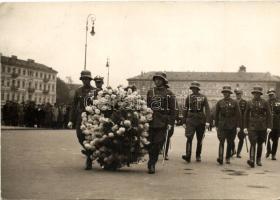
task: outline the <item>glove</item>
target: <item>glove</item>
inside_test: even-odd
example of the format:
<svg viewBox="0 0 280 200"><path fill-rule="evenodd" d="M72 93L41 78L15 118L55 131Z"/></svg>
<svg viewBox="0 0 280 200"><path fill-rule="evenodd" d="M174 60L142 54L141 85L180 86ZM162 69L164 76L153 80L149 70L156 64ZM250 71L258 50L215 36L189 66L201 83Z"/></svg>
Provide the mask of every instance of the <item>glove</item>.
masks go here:
<svg viewBox="0 0 280 200"><path fill-rule="evenodd" d="M206 123L205 126L206 129L208 129L210 125L209 123Z"/></svg>
<svg viewBox="0 0 280 200"><path fill-rule="evenodd" d="M240 127L236 127L238 128L236 130L238 134L240 131Z"/></svg>
<svg viewBox="0 0 280 200"><path fill-rule="evenodd" d="M246 135L248 135L248 129L247 128L243 128L245 129L243 130Z"/></svg>
<svg viewBox="0 0 280 200"><path fill-rule="evenodd" d="M67 127L70 129L72 129L73 125L74 124L70 121L69 120Z"/></svg>
<svg viewBox="0 0 280 200"><path fill-rule="evenodd" d="M186 130L186 124L183 124L183 126Z"/></svg>
<svg viewBox="0 0 280 200"><path fill-rule="evenodd" d="M272 130L269 128L267 128L267 134L269 134Z"/></svg>
<svg viewBox="0 0 280 200"><path fill-rule="evenodd" d="M167 130L170 131L172 127L170 124L169 125L168 123Z"/></svg>

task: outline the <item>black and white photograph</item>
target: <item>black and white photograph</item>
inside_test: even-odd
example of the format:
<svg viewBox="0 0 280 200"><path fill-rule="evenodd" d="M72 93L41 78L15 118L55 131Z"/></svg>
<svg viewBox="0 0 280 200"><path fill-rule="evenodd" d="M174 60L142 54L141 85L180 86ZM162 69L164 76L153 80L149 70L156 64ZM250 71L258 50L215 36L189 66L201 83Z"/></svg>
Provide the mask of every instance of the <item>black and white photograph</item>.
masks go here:
<svg viewBox="0 0 280 200"><path fill-rule="evenodd" d="M10 2L0 1L0 55L1 79L1 199L36 199L111 199L137 199L141 200L160 199L212 199L239 199L280 200L280 153L278 147L280 128L280 1L204 1L18 1Z"/></svg>

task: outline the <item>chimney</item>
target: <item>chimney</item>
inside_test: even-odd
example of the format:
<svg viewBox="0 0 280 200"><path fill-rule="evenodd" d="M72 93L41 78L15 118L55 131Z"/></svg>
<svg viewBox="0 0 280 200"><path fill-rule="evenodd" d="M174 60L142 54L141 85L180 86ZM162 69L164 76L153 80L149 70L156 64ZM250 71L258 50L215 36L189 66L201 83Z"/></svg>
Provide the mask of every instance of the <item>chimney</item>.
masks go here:
<svg viewBox="0 0 280 200"><path fill-rule="evenodd" d="M27 62L30 63L34 63L34 60L32 59L27 59Z"/></svg>
<svg viewBox="0 0 280 200"><path fill-rule="evenodd" d="M239 68L239 72L246 72L246 67L243 65L242 64Z"/></svg>

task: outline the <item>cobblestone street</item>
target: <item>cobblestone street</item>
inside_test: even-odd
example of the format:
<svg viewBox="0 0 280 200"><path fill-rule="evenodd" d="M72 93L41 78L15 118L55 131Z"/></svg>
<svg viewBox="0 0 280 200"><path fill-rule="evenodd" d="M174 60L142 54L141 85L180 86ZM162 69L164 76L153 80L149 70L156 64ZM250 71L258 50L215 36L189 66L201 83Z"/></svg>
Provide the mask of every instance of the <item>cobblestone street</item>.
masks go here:
<svg viewBox="0 0 280 200"><path fill-rule="evenodd" d="M193 161L189 164L182 160L180 156L184 153L185 145L185 138L183 128L177 127L173 136L169 159L163 166L161 157L156 167L156 174L152 175L147 174L146 162L140 164L122 168L116 172L104 171L96 162L92 171L83 170L85 159L80 152L80 148L74 130L2 130L2 156L1 160L2 170L2 197L8 199L280 199L280 158L278 153L278 160L263 159L263 167L249 168L246 163L248 156L244 147L242 154L242 159L233 158L230 165L219 166L216 162L218 143L215 131L207 132L205 136L201 164ZM193 148L197 145L194 139Z"/></svg>

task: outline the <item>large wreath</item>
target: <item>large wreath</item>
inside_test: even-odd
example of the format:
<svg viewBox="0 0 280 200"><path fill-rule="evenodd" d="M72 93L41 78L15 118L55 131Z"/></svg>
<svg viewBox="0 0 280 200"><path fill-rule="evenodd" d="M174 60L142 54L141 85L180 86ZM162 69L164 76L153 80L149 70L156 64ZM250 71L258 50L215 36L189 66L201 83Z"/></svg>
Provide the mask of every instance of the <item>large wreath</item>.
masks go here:
<svg viewBox="0 0 280 200"><path fill-rule="evenodd" d="M149 123L152 119L152 110L148 108L145 100L135 91L133 92L131 88L126 90L121 86L116 89L108 88L98 92L97 99L91 99L91 105L86 105L86 112L82 112L82 118L81 129L86 138L83 143L86 149L90 150L92 153L92 159L97 161L104 169L110 169L114 170L125 165L129 166L132 163L137 163L142 160L147 151L147 147L149 144L148 137Z"/></svg>

